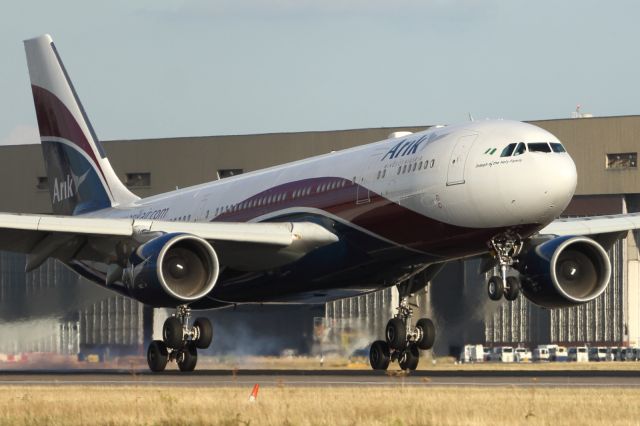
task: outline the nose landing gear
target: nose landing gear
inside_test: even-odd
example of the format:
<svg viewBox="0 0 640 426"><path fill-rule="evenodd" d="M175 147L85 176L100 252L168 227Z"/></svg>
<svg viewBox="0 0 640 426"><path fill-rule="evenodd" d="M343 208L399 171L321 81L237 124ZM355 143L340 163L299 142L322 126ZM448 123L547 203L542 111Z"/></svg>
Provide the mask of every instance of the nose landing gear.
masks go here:
<svg viewBox="0 0 640 426"><path fill-rule="evenodd" d="M148 365L151 371L156 372L164 371L168 361L175 361L182 372L194 371L197 361L197 349L205 349L209 347L212 341L212 324L207 318L197 318L192 326L188 326L191 312L187 305L181 305L176 308L176 313L165 321L163 327L163 340L153 340L148 348L147 355Z"/></svg>
<svg viewBox="0 0 640 426"><path fill-rule="evenodd" d="M507 276L507 270L511 268L517 261L515 258L520 254L523 244L519 236L503 235L494 238L490 240L489 245L492 250L492 254L498 262L501 272L500 276L492 276L487 283L487 290L489 298L496 301L500 300L503 296L509 301L515 300L518 296L520 292L520 280L515 276Z"/></svg>
<svg viewBox="0 0 640 426"><path fill-rule="evenodd" d="M413 311L409 303L409 294L403 291L403 286L398 286L400 297L398 312L395 317L390 319L386 326L385 335L386 340L375 341L370 347L370 364L374 370L386 370L391 362L398 362L402 370L415 370L418 366L420 354L418 349L427 350L433 347L435 339L435 326L429 318L420 318L414 327L411 322Z"/></svg>

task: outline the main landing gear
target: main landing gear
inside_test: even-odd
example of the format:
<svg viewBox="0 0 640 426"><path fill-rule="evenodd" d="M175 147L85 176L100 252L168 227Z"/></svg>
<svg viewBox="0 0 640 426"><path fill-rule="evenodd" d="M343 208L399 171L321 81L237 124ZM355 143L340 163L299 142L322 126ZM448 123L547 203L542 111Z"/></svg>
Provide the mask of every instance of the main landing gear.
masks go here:
<svg viewBox="0 0 640 426"><path fill-rule="evenodd" d="M501 271L500 276L494 276L490 277L487 283L487 289L490 300L499 301L503 296L509 301L514 301L518 296L520 292L520 280L515 276L507 276L507 270L512 267L517 261L515 258L520 254L523 244L518 236L505 235L493 238L489 243L493 256L498 262Z"/></svg>
<svg viewBox="0 0 640 426"><path fill-rule="evenodd" d="M209 347L212 341L212 324L207 318L197 318L191 327L189 324L189 319L192 311L185 305L181 305L176 308L176 313L165 321L163 327L163 340L153 340L148 348L147 357L148 366L152 372L159 372L164 371L168 361L176 361L180 371L186 372L193 371L197 362L197 349L205 349Z"/></svg>
<svg viewBox="0 0 640 426"><path fill-rule="evenodd" d="M411 322L412 310L408 301L408 296L401 291L397 315L387 323L385 334L386 340L378 340L371 345L369 358L373 370L386 370L391 362L397 361L402 370L415 370L418 366L420 354L418 349L427 350L433 346L435 339L435 327L432 321L427 318L419 319L414 327Z"/></svg>

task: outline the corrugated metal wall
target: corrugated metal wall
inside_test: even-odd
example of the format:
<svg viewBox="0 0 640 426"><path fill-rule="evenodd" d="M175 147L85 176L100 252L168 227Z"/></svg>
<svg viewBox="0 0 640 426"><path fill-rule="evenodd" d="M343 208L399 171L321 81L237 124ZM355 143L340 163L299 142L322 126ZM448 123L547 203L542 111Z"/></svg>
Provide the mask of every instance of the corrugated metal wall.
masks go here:
<svg viewBox="0 0 640 426"><path fill-rule="evenodd" d="M26 257L21 254L0 252L0 352L20 353L33 351L66 354L78 353L83 347L120 346L120 352L139 353L143 343L143 311L141 303L103 290L85 280L58 262L50 259L33 272L24 273Z"/></svg>

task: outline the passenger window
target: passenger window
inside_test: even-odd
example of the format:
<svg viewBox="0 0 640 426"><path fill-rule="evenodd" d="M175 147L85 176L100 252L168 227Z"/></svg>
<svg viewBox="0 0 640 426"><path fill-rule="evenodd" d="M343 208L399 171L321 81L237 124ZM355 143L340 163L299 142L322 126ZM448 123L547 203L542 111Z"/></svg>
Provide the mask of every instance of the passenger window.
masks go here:
<svg viewBox="0 0 640 426"><path fill-rule="evenodd" d="M435 159L432 159L430 163L430 168L433 168L435 163Z"/></svg>
<svg viewBox="0 0 640 426"><path fill-rule="evenodd" d="M517 156L522 154L526 152L526 145L523 143L518 143L518 144L514 152L513 156Z"/></svg>
<svg viewBox="0 0 640 426"><path fill-rule="evenodd" d="M399 166L398 169L397 174L399 175L401 172L401 168L403 167Z"/></svg>
<svg viewBox="0 0 640 426"><path fill-rule="evenodd" d="M516 143L512 143L506 146L501 153L500 157L508 157L512 155L514 150L515 149L517 144Z"/></svg>
<svg viewBox="0 0 640 426"><path fill-rule="evenodd" d="M550 143L552 151L556 153L561 153L566 152L566 151L562 144L558 143Z"/></svg>
<svg viewBox="0 0 640 426"><path fill-rule="evenodd" d="M548 153L552 151L547 143L529 143L528 146L528 150L531 152L539 152Z"/></svg>
<svg viewBox="0 0 640 426"><path fill-rule="evenodd" d="M382 173L382 178L384 178L386 174L386 169L384 169Z"/></svg>

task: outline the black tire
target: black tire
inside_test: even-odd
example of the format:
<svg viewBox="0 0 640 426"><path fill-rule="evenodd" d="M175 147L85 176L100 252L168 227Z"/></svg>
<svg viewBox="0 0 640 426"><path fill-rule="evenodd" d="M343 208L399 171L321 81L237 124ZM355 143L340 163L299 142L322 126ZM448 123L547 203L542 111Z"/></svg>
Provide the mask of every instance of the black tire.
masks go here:
<svg viewBox="0 0 640 426"><path fill-rule="evenodd" d="M512 301L516 300L520 293L520 281L517 277L513 276L508 276L506 279L507 283L507 287L504 291L504 296L508 301Z"/></svg>
<svg viewBox="0 0 640 426"><path fill-rule="evenodd" d="M167 364L168 358L168 351L166 346L163 341L155 340L150 343L148 348L147 355L147 360L149 368L153 372L161 372L165 370Z"/></svg>
<svg viewBox="0 0 640 426"><path fill-rule="evenodd" d="M194 328L197 328L199 330L199 334L198 338L195 343L198 349L207 349L211 344L213 336L212 324L208 318L201 317L196 319L194 323Z"/></svg>
<svg viewBox="0 0 640 426"><path fill-rule="evenodd" d="M402 370L408 370L412 371L416 369L418 365L419 361L419 351L417 345L411 345L403 351L400 357L399 361L399 365Z"/></svg>
<svg viewBox="0 0 640 426"><path fill-rule="evenodd" d="M183 329L181 321L176 317L171 317L166 319L163 325L163 340L167 347L174 349L179 349L183 344Z"/></svg>
<svg viewBox="0 0 640 426"><path fill-rule="evenodd" d="M497 301L501 299L504 293L504 286L501 277L496 276L492 276L489 280L487 284L487 289L489 297L492 300Z"/></svg>
<svg viewBox="0 0 640 426"><path fill-rule="evenodd" d="M403 349L406 345L406 325L401 319L396 317L389 320L387 324L385 334L386 340L390 347L394 349Z"/></svg>
<svg viewBox="0 0 640 426"><path fill-rule="evenodd" d="M197 350L195 344L192 342L188 342L178 355L177 359L177 363L180 371L185 372L190 372L194 370L197 363Z"/></svg>
<svg viewBox="0 0 640 426"><path fill-rule="evenodd" d="M432 348L434 344L435 340L436 332L435 327L431 319L423 318L418 320L416 327L421 330L421 337L417 344L418 348L422 350L427 350Z"/></svg>
<svg viewBox="0 0 640 426"><path fill-rule="evenodd" d="M371 367L375 370L387 370L390 362L390 352L389 345L384 341L380 340L374 342L371 346L369 356L370 363Z"/></svg>

